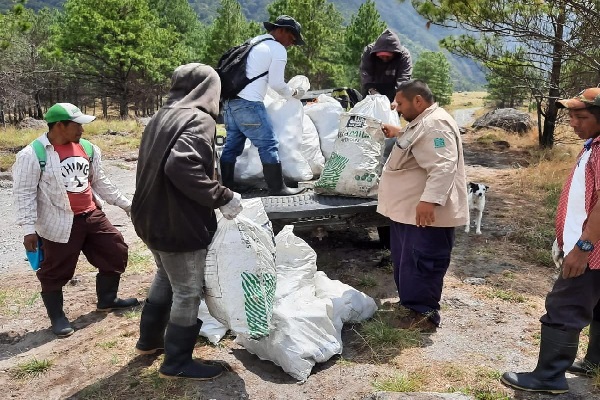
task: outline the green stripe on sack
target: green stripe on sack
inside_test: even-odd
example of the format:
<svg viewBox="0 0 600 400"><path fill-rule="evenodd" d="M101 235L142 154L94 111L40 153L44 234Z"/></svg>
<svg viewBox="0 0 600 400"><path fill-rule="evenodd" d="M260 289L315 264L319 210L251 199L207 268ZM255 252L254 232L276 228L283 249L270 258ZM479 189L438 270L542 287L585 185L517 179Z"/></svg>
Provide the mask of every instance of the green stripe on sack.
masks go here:
<svg viewBox="0 0 600 400"><path fill-rule="evenodd" d="M242 287L244 294L244 300L246 316L249 330L248 335L255 340L269 335L269 323L272 315L276 284L276 275L272 274L255 274L244 272L242 275Z"/></svg>

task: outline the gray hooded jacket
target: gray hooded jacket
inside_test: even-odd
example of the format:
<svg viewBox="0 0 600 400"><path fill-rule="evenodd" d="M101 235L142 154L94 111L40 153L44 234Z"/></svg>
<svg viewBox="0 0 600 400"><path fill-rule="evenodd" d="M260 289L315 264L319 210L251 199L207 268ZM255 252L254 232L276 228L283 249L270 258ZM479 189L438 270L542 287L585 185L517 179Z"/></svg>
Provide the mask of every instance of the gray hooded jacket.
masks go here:
<svg viewBox="0 0 600 400"><path fill-rule="evenodd" d="M361 84L364 96L370 88L375 88L379 93L387 95L391 102L395 95L396 90L401 82L410 80L412 73L412 63L410 53L401 43L399 37L389 29L386 29L375 42L368 45L364 49L360 65ZM376 56L376 53L383 51L394 53L394 58L390 61L386 63Z"/></svg>
<svg viewBox="0 0 600 400"><path fill-rule="evenodd" d="M140 146L136 180L136 189L132 206L132 220L137 234L151 249L170 252L186 252L207 248L216 229L215 209L229 202L233 196L233 192L219 183L215 178L214 140L220 93L220 80L214 69L206 65L193 63L178 67L173 75L168 101L152 118L144 131Z"/></svg>

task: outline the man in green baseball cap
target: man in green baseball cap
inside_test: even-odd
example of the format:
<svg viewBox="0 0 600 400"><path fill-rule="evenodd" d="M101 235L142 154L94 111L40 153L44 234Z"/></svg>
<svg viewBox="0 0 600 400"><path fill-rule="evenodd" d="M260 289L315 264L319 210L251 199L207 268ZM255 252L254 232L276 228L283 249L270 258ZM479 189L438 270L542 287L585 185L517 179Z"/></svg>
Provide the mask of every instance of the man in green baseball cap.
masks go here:
<svg viewBox="0 0 600 400"><path fill-rule="evenodd" d="M63 296L62 287L73 278L79 255L82 251L89 262L99 270L96 279L97 311L106 311L128 308L140 304L136 298L118 299L117 294L121 275L127 266L128 248L121 234L108 220L101 208L102 200L119 207L129 214L132 204L105 175L101 163L101 150L83 138L83 125L93 121L95 116L83 114L79 108L69 103L58 103L49 108L44 118L48 124L48 131L20 151L13 166L13 192L18 224L24 229L23 243L27 252L43 251L43 259L36 270L37 277L41 284L41 295L51 322L53 333L60 337L66 337L74 332L63 310Z"/></svg>

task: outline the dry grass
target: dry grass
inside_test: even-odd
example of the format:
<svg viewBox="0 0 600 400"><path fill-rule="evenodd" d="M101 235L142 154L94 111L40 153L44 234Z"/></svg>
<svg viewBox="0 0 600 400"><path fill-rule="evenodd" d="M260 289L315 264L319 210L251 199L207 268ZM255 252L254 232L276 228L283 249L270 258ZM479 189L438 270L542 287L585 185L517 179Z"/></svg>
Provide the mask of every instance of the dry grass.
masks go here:
<svg viewBox="0 0 600 400"><path fill-rule="evenodd" d="M454 92L451 99L451 104L443 107L449 112L456 110L456 109L469 108L485 107L487 103L485 99L487 95L487 92Z"/></svg>
<svg viewBox="0 0 600 400"><path fill-rule="evenodd" d="M109 157L125 152L133 151L138 149L141 137L144 128L133 119L125 120L114 119L108 120L99 119L85 126L84 135L83 136L101 148L104 157ZM0 128L0 171L8 171L15 161L16 153L43 133L45 129L18 129L14 127L8 126L5 128Z"/></svg>

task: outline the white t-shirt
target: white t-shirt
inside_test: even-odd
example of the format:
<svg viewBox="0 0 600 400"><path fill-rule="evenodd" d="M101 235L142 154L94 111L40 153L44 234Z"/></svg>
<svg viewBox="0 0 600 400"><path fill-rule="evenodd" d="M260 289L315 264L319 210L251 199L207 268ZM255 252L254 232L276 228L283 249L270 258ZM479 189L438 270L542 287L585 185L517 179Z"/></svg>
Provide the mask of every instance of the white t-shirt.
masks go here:
<svg viewBox="0 0 600 400"><path fill-rule="evenodd" d="M575 169L569 190L566 215L563 236L563 249L565 256L573 249L577 240L581 237L583 224L587 216L585 208L585 167L591 154L591 150L587 150L582 153Z"/></svg>
<svg viewBox="0 0 600 400"><path fill-rule="evenodd" d="M284 74L287 61L287 52L284 46L275 40L266 40L253 47L248 56L246 70L246 76L250 78L257 76L268 70L267 75L257 79L245 87L238 95L240 97L249 101L264 101L267 90L267 85L284 97L288 98L292 96L294 90L284 81ZM264 34L251 39L252 43L265 38L275 39L269 34Z"/></svg>

